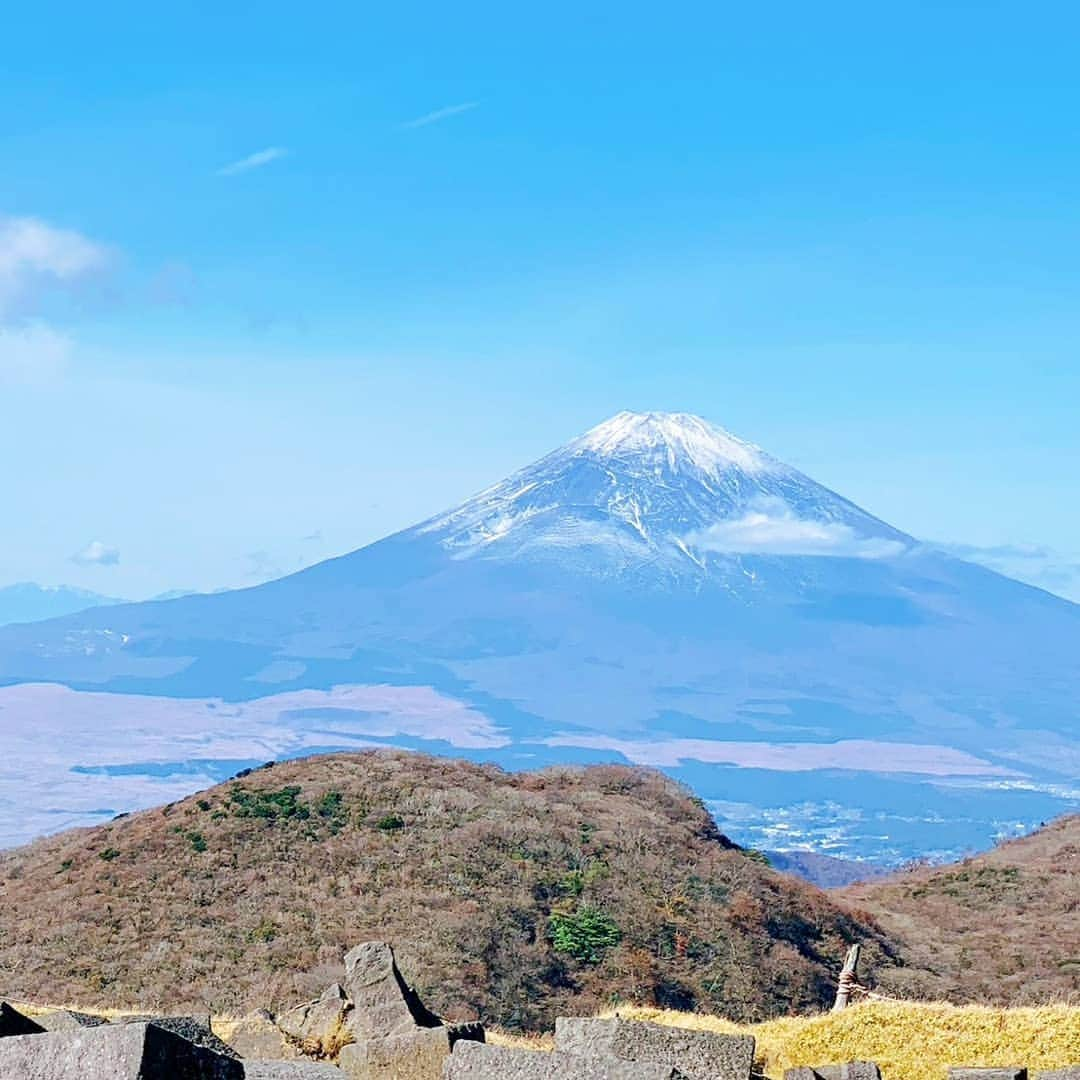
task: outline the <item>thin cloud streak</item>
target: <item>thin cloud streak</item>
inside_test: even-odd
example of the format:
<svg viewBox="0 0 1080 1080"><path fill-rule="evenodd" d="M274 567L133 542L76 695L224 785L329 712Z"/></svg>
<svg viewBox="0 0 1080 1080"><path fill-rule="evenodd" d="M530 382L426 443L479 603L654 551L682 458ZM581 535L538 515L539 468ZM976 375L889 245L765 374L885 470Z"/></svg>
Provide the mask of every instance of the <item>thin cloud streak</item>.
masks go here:
<svg viewBox="0 0 1080 1080"><path fill-rule="evenodd" d="M218 170L216 175L223 176L232 176L247 172L262 167L287 156L289 152L286 148L276 147L268 147L229 164Z"/></svg>
<svg viewBox="0 0 1080 1080"><path fill-rule="evenodd" d="M472 110L478 107L481 102L473 101L444 107L404 123L400 126L404 129L414 129L426 126Z"/></svg>

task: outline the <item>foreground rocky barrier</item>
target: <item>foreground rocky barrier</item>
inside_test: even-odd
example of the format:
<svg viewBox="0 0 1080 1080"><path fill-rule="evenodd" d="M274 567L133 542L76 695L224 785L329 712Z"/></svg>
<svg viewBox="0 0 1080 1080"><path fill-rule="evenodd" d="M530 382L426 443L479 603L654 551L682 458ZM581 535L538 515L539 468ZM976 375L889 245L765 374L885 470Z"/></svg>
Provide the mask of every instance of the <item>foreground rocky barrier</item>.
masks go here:
<svg viewBox="0 0 1080 1080"><path fill-rule="evenodd" d="M755 1037L621 1018L558 1018L551 1051L488 1045L480 1024L449 1025L428 1009L399 973L391 947L382 942L366 942L345 954L343 976L315 999L275 1016L264 1010L213 1028L209 1017L129 1017L111 1022L100 1016L66 1010L30 1015L0 1002L0 1080L398 1080L758 1080ZM1080 1038L1076 1039L1076 1065L1030 1074L1022 1062L1011 1068L969 1068L959 1064L935 1080L1080 1080ZM828 1062L784 1070L783 1080L894 1080L873 1061Z"/></svg>

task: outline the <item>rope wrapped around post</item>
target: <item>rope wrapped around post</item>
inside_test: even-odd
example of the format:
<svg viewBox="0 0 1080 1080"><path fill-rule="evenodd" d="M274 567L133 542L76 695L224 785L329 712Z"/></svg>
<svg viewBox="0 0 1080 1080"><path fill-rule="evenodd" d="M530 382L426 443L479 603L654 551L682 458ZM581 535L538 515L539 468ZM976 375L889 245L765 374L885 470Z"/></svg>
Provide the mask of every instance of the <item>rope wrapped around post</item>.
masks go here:
<svg viewBox="0 0 1080 1080"><path fill-rule="evenodd" d="M849 950L839 977L836 997L832 1011L841 1011L846 1008L853 993L862 988L859 986L856 975L856 971L862 947L858 944L853 944Z"/></svg>

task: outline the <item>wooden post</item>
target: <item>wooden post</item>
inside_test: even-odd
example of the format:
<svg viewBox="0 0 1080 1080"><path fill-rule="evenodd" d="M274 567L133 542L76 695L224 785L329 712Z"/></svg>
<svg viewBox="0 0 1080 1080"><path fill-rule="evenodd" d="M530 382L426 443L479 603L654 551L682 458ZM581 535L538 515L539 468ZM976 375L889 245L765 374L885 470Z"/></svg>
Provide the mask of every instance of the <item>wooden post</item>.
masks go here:
<svg viewBox="0 0 1080 1080"><path fill-rule="evenodd" d="M832 1011L842 1011L848 1005L853 987L857 984L856 971L862 947L858 944L854 944L849 950L839 977L836 998Z"/></svg>

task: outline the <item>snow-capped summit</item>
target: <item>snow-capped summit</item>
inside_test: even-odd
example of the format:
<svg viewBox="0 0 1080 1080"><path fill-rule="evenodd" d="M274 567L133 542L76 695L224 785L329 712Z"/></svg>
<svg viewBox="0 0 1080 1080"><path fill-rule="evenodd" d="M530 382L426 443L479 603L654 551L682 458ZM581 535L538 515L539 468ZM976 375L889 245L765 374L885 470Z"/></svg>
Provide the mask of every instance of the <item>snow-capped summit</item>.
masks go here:
<svg viewBox="0 0 1080 1080"><path fill-rule="evenodd" d="M717 474L734 467L748 473L783 470L783 466L757 446L743 440L693 414L656 412L638 413L623 411L588 431L565 448L567 452L592 453L606 457L617 457L629 454L666 460L669 468L677 470L685 463L703 472Z"/></svg>
<svg viewBox="0 0 1080 1080"><path fill-rule="evenodd" d="M447 513L418 526L413 535L434 538L452 557L555 561L602 577L643 571L657 579L732 573L734 557L766 554L877 557L898 552L912 541L901 533L750 443L689 413L620 413Z"/></svg>

